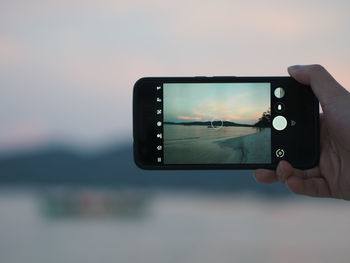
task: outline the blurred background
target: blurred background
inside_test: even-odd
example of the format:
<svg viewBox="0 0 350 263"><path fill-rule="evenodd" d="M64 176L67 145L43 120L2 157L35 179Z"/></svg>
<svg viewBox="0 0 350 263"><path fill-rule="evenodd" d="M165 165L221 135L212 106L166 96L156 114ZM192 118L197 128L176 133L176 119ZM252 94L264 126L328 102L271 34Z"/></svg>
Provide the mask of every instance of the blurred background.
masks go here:
<svg viewBox="0 0 350 263"><path fill-rule="evenodd" d="M268 75L287 75L286 67L293 64L322 63L343 86L350 88L350 33L348 18L350 2L345 0L332 1L322 0L247 1L229 0L208 1L64 0L1 0L0 5L0 262L20 262L257 262L349 262L350 212L348 203L340 200L316 199L292 195L282 184L258 185L252 177L253 171L200 171L168 172L142 171L136 168L132 159L132 88L135 81L144 76L236 75L241 76Z"/></svg>

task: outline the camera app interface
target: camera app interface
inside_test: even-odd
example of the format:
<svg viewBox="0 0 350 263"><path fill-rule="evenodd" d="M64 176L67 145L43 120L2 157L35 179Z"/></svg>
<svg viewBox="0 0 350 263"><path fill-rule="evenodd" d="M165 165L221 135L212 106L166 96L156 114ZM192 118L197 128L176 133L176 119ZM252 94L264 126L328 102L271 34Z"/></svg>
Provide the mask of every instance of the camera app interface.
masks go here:
<svg viewBox="0 0 350 263"><path fill-rule="evenodd" d="M163 107L164 115L163 136L164 164L170 164L263 164L271 162L271 122L270 99L270 83L163 83Z"/></svg>

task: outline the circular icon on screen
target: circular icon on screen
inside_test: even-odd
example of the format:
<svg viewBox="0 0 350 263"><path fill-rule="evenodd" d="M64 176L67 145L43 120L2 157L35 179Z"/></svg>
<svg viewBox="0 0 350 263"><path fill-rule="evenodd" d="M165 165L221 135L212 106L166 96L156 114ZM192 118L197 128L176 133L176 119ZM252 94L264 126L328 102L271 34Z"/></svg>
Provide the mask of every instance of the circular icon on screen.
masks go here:
<svg viewBox="0 0 350 263"><path fill-rule="evenodd" d="M219 119L215 119L215 117L211 122L211 124L207 127L210 128L217 129L221 129L223 126L223 121Z"/></svg>
<svg viewBox="0 0 350 263"><path fill-rule="evenodd" d="M281 87L279 87L274 90L274 94L276 98L283 98L285 94L285 93L284 89Z"/></svg>
<svg viewBox="0 0 350 263"><path fill-rule="evenodd" d="M281 113L285 110L285 105L283 103L279 102L277 103L276 103L274 107L276 112Z"/></svg>
<svg viewBox="0 0 350 263"><path fill-rule="evenodd" d="M272 124L275 129L279 131L280 131L284 130L287 126L287 122L286 118L280 115L278 116L277 116L273 119Z"/></svg>
<svg viewBox="0 0 350 263"><path fill-rule="evenodd" d="M275 153L278 158L282 158L283 157L285 153L283 149L277 149Z"/></svg>

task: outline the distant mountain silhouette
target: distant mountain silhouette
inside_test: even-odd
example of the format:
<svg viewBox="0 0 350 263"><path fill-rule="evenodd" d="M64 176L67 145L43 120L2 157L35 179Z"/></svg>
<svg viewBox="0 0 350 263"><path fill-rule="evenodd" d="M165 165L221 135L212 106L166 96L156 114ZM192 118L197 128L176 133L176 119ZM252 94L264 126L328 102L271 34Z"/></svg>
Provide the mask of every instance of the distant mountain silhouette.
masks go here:
<svg viewBox="0 0 350 263"><path fill-rule="evenodd" d="M43 151L24 154L0 159L0 185L27 185L31 184L54 185L96 185L121 188L127 188L129 187L147 189L199 190L220 191L250 191L268 194L285 194L289 192L282 184L266 185L262 185L255 182L252 175L253 171L237 171L229 170L211 171L207 170L199 171L145 171L137 168L133 161L132 145L120 146L95 155L85 155L62 149L52 149Z"/></svg>
<svg viewBox="0 0 350 263"><path fill-rule="evenodd" d="M215 121L211 122L212 121L208 121L198 122L200 121L194 122L169 122L167 121L163 123L166 124L178 125L193 126L215 126L234 127L254 127L254 125L244 124L237 123L228 121L222 121L224 122L219 121Z"/></svg>

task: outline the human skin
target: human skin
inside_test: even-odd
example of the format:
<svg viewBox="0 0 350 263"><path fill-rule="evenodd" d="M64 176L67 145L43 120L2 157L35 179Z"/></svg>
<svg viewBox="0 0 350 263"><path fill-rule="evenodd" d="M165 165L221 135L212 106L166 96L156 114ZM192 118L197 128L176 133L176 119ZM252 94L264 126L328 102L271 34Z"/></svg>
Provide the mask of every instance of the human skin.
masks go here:
<svg viewBox="0 0 350 263"><path fill-rule="evenodd" d="M275 171L263 169L259 169L255 171L254 176L258 182L267 184L279 181L285 184L293 193L317 197L330 197L350 200L350 93L345 89L320 65L296 65L288 68L288 72L294 79L303 84L310 85L314 93L320 102L323 112L320 116L320 160L318 166L307 170L301 170L293 168L287 161L280 161Z"/></svg>

